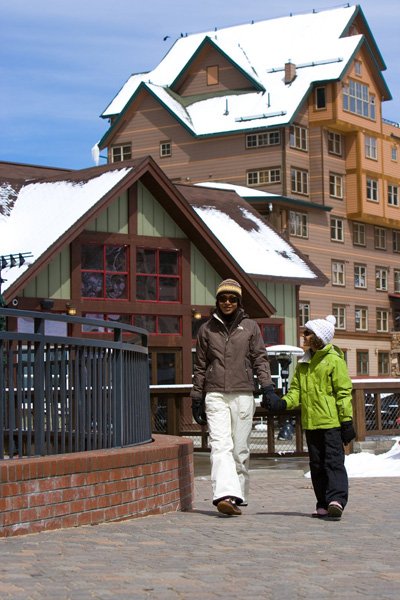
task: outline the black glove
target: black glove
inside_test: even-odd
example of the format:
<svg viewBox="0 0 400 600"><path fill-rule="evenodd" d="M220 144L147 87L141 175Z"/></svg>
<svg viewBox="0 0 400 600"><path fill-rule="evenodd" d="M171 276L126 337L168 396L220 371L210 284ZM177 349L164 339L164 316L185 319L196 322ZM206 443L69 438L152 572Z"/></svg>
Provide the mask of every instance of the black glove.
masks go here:
<svg viewBox="0 0 400 600"><path fill-rule="evenodd" d="M204 398L194 397L196 398L192 398L192 414L195 421L200 425L206 425L207 423Z"/></svg>
<svg viewBox="0 0 400 600"><path fill-rule="evenodd" d="M261 406L270 412L273 412L285 410L287 406L286 401L281 398L275 393L273 384L262 388L262 395Z"/></svg>
<svg viewBox="0 0 400 600"><path fill-rule="evenodd" d="M346 446L356 437L356 433L353 426L353 421L352 420L341 423L341 438L344 445Z"/></svg>

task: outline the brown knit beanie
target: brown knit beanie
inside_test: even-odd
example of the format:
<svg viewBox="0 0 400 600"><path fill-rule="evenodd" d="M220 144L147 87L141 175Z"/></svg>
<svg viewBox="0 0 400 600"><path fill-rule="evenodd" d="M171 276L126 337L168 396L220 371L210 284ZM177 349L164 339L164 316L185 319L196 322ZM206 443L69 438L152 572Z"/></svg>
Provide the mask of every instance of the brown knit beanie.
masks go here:
<svg viewBox="0 0 400 600"><path fill-rule="evenodd" d="M236 281L232 279L226 279L221 282L217 288L216 295L217 297L219 294L226 293L231 293L237 296L238 296L240 300L242 297L242 290L240 284Z"/></svg>

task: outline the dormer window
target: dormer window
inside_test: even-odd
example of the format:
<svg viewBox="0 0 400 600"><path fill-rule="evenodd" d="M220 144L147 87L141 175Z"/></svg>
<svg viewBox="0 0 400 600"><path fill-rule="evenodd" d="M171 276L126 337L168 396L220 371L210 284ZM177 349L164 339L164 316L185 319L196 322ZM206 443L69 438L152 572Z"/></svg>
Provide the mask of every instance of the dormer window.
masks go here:
<svg viewBox="0 0 400 600"><path fill-rule="evenodd" d="M320 86L315 89L315 105L316 109L325 109L326 107L326 91L325 87L321 86Z"/></svg>
<svg viewBox="0 0 400 600"><path fill-rule="evenodd" d="M208 66L206 69L207 84L208 86L215 85L219 83L219 68L216 64L215 66Z"/></svg>

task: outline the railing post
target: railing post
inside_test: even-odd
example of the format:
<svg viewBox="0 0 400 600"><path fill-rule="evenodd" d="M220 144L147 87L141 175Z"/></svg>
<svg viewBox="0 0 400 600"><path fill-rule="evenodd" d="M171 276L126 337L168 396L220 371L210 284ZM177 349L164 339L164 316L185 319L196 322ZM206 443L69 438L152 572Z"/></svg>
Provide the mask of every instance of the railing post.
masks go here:
<svg viewBox="0 0 400 600"><path fill-rule="evenodd" d="M34 318L34 333L40 335L40 340L34 343L33 398L34 424L34 432L35 454L44 455L44 361L44 346L45 320L41 317Z"/></svg>
<svg viewBox="0 0 400 600"><path fill-rule="evenodd" d="M124 390L124 374L123 351L120 347L115 349L114 368L114 383L113 387L115 404L114 409L113 429L114 447L123 447L123 432ZM122 340L122 330L118 329L114 329L114 341L121 344Z"/></svg>
<svg viewBox="0 0 400 600"><path fill-rule="evenodd" d="M353 389L352 397L353 405L353 418L354 426L356 433L356 441L364 441L366 436L365 409L365 398L364 389Z"/></svg>

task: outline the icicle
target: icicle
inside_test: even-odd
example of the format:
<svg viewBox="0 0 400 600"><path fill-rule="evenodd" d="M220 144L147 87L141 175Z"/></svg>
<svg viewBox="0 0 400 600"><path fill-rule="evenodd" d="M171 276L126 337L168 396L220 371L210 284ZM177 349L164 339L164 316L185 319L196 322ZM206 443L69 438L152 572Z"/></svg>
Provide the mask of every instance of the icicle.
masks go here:
<svg viewBox="0 0 400 600"><path fill-rule="evenodd" d="M97 142L91 149L92 157L93 160L97 167L99 165L100 157L100 150Z"/></svg>

